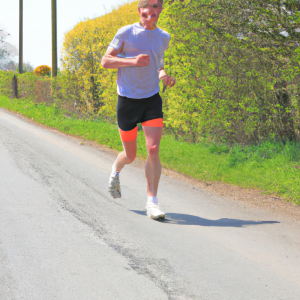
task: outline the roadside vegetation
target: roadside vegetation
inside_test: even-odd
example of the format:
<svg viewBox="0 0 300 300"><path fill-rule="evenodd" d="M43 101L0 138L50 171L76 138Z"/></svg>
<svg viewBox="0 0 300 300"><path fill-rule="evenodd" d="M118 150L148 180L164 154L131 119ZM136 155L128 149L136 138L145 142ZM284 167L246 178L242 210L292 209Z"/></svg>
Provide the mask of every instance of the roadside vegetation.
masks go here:
<svg viewBox="0 0 300 300"><path fill-rule="evenodd" d="M294 0L237 0L230 2L223 0L166 0L159 25L171 34L171 44L165 55L165 69L178 80L176 86L162 94L164 109L164 137L162 143L161 159L164 166L195 178L206 181L220 181L277 194L300 205L300 55L300 3ZM101 59L118 28L138 21L137 1L120 6L105 16L80 22L66 34L62 51L63 69L55 79L45 76L36 76L30 72L18 76L19 99L10 100L12 72L0 72L0 106L23 114L36 121L70 134L92 140L118 150L122 148L116 124L116 110L117 98L115 82L117 74L116 70L106 70L101 67ZM139 157L146 157L143 133L139 131Z"/></svg>

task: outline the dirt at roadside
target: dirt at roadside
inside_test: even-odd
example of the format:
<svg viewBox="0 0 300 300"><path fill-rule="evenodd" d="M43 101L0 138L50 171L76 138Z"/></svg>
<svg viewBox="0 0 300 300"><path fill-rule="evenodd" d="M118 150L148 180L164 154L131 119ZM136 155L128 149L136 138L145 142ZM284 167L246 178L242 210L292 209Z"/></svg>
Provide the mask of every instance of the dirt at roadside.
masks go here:
<svg viewBox="0 0 300 300"><path fill-rule="evenodd" d="M287 201L275 195L268 195L259 190L247 189L220 182L206 182L195 179L174 171L162 168L162 173L165 175L187 183L210 193L223 197L229 201L241 203L244 205L254 208L258 208L284 215L295 221L300 221L300 206ZM10 112L9 112L30 123L34 123L34 124L75 140L77 142L82 146L87 145L116 156L118 152L106 146L97 144L96 142L89 141L79 137L75 137L61 132L57 130L36 122L18 113ZM133 164L137 167L144 168L145 161L141 159L136 159Z"/></svg>

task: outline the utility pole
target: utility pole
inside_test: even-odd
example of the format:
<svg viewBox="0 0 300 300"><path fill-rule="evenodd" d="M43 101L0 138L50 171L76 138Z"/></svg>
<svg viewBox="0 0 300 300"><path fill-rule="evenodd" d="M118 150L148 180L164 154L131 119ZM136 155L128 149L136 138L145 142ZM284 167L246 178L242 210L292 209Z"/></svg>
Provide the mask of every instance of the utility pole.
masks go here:
<svg viewBox="0 0 300 300"><path fill-rule="evenodd" d="M57 76L57 0L52 0L52 78Z"/></svg>
<svg viewBox="0 0 300 300"><path fill-rule="evenodd" d="M23 72L23 0L19 0L19 73L22 74Z"/></svg>

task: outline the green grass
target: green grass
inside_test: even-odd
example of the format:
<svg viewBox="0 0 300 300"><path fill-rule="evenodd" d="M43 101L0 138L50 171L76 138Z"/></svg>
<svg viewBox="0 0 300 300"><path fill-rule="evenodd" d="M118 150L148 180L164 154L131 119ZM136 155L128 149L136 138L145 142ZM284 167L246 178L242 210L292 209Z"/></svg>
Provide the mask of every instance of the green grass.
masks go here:
<svg viewBox="0 0 300 300"><path fill-rule="evenodd" d="M282 197L297 204L300 204L300 144L295 142L284 144L273 141L267 141L256 146L242 147L238 145L232 147L204 142L195 144L177 141L172 135L164 135L161 144L160 156L163 166L200 180L209 181L220 181L248 188L260 189L268 193L276 193ZM9 110L20 113L35 121L69 134L85 138L117 150L122 150L122 145L119 136L117 125L104 122L100 119L94 120L79 119L75 116L70 116L70 113L53 106L37 105L28 100L20 99L12 101L4 96L0 96L0 106ZM145 139L142 131L138 131L138 156L146 159Z"/></svg>

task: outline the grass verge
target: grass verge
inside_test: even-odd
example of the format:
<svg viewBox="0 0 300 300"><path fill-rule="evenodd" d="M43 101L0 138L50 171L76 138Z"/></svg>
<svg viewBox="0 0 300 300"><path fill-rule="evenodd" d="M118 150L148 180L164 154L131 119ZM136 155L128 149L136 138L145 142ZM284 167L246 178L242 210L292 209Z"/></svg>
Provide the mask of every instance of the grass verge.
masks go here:
<svg viewBox="0 0 300 300"><path fill-rule="evenodd" d="M173 136L164 135L160 148L161 161L163 166L200 180L209 181L220 181L240 186L246 188L260 189L268 193L277 194L286 199L300 205L300 144L295 142L284 144L274 141L266 141L257 146L242 147L238 145L231 147L225 145L213 144L205 142L194 144L177 141ZM100 119L94 120L79 119L68 112L60 109L55 106L47 106L43 104L35 104L29 100L19 99L12 100L0 94L0 107L19 113L35 121L66 133L94 141L102 145L106 145L113 149L122 150L122 144L120 140L117 126L105 122ZM142 131L138 131L138 156L146 159L145 139Z"/></svg>

